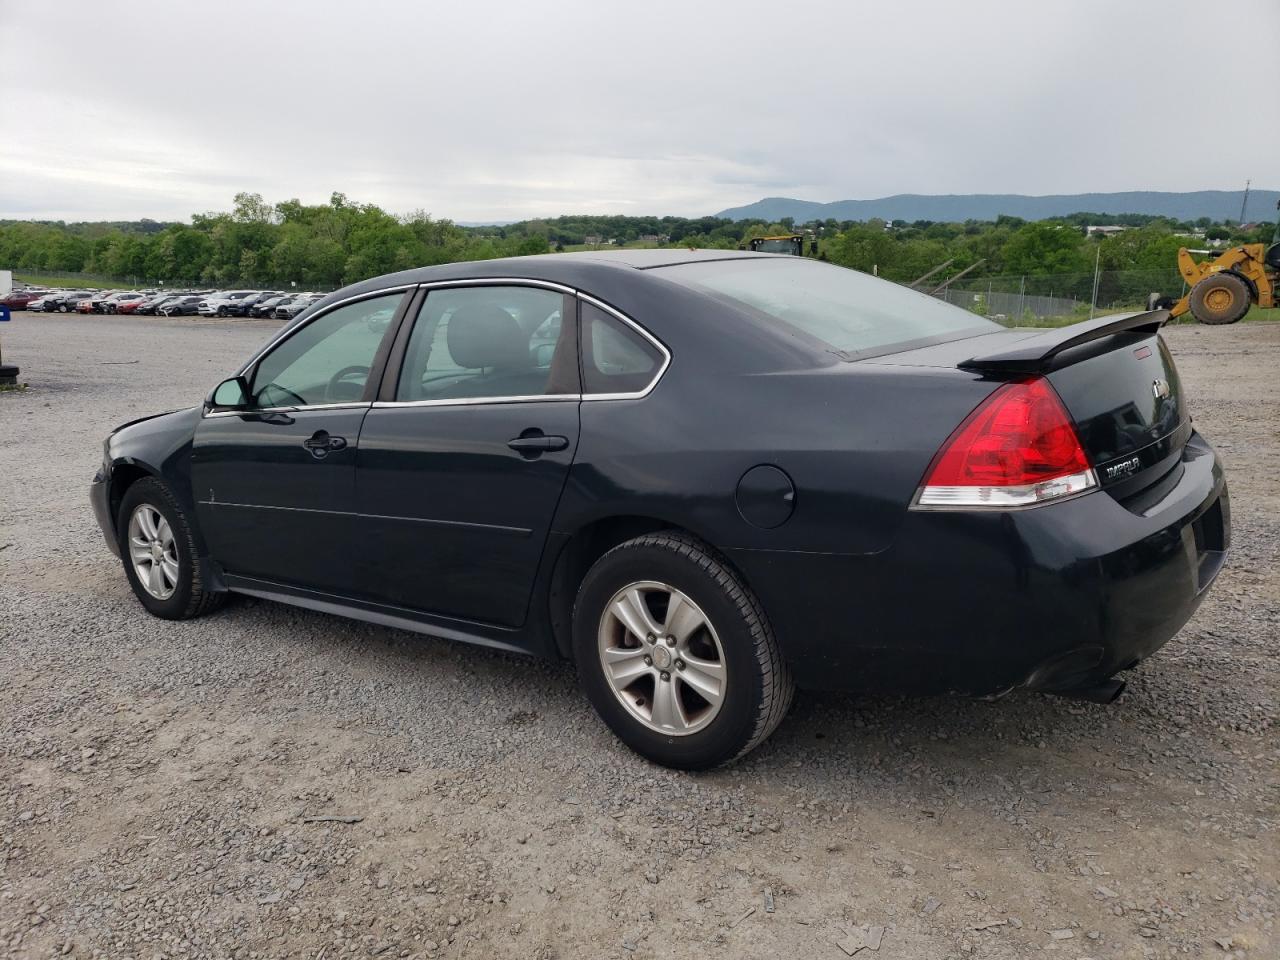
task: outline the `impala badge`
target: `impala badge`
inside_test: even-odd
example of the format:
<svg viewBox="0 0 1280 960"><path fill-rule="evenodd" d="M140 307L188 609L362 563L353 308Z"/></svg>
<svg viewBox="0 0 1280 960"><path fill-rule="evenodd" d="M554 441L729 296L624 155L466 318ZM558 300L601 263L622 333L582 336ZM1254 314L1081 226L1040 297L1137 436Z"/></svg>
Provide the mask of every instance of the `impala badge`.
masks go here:
<svg viewBox="0 0 1280 960"><path fill-rule="evenodd" d="M1153 396L1157 399L1167 399L1170 395L1170 387L1167 381L1161 378L1153 380L1152 387Z"/></svg>
<svg viewBox="0 0 1280 960"><path fill-rule="evenodd" d="M1106 467L1105 472L1107 481L1126 478L1133 476L1141 467L1141 461L1139 457L1135 456L1111 466Z"/></svg>

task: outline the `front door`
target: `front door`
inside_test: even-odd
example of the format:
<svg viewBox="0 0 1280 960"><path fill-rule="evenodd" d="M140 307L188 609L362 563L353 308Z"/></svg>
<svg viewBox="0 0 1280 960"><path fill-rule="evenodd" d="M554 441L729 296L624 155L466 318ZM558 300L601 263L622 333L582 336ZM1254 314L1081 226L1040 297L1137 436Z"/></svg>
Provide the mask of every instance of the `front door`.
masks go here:
<svg viewBox="0 0 1280 960"><path fill-rule="evenodd" d="M548 532L578 443L580 393L573 298L553 290L531 286L497 285L434 289L428 295L400 351L404 359L396 371L388 369L388 386L363 423L357 460L356 503L364 522L356 543L364 594L369 598L422 611L508 626L523 624Z"/></svg>
<svg viewBox="0 0 1280 960"><path fill-rule="evenodd" d="M402 294L398 292L351 303L320 314L271 347L244 374L250 385L251 405L245 410L207 412L196 431L192 457L192 480L199 521L212 557L230 574L344 594L351 590L350 552L357 526L354 515L354 472L362 423L370 407L371 374Z"/></svg>

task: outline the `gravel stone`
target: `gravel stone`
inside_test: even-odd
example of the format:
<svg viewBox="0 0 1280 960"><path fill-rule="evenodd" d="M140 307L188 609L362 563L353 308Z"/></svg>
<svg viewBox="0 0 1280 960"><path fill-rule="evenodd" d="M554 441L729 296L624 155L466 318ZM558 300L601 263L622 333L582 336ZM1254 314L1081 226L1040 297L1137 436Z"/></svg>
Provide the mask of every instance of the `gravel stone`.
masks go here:
<svg viewBox="0 0 1280 960"><path fill-rule="evenodd" d="M1013 959L1039 955L1055 930L1096 931L1114 955L1277 957L1276 691L1280 685L1280 323L1168 329L1196 423L1224 457L1231 487L1234 537L1230 562L1189 623L1161 652L1128 674L1128 692L1111 707L1016 692L996 703L804 694L773 738L735 767L693 776L651 766L614 741L580 696L573 669L240 597L206 618L173 624L146 616L102 543L85 496L108 430L124 421L196 402L277 328L273 323L17 314L0 336L31 387L0 396L0 599L0 957L257 958L395 956L561 960L621 955L624 936L640 956L843 956L833 944L859 925L885 928L881 955ZM972 925L1007 915L1010 924L974 935ZM771 915L760 900L766 887L778 899Z"/></svg>

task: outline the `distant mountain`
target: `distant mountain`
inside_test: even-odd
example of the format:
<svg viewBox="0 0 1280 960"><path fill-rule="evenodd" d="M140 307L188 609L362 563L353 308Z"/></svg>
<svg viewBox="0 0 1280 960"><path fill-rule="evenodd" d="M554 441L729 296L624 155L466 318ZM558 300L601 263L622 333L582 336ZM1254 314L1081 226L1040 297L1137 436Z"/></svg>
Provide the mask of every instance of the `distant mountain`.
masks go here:
<svg viewBox="0 0 1280 960"><path fill-rule="evenodd" d="M847 200L824 203L787 198L767 198L748 205L724 210L715 216L736 220L760 218L774 223L787 216L801 222L830 218L863 221L874 218L888 220L956 222L971 220L991 221L1004 214L1032 221L1087 211L1103 214L1143 214L1191 221L1205 216L1215 220L1239 218L1243 191L1135 192L1034 196L1011 194L922 195L908 194L865 200ZM1246 219L1256 221L1275 220L1280 191L1250 190Z"/></svg>

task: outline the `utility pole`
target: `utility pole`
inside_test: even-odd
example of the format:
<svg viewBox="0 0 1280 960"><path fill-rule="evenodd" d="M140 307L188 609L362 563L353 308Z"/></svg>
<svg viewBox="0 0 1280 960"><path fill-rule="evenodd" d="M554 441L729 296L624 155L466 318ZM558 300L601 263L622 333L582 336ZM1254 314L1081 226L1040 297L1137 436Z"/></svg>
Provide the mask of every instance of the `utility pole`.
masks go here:
<svg viewBox="0 0 1280 960"><path fill-rule="evenodd" d="M1099 242L1095 256L1095 271L1094 276L1089 319L1093 319L1096 308L1099 283L1099 272L1101 244Z"/></svg>
<svg viewBox="0 0 1280 960"><path fill-rule="evenodd" d="M1239 222L1242 225L1245 221L1245 214L1250 190L1251 180L1247 179L1243 197Z"/></svg>
<svg viewBox="0 0 1280 960"><path fill-rule="evenodd" d="M971 272L983 263L984 263L986 258L981 258L958 273L944 281L943 283L929 291L930 295L935 296L947 288L953 283Z"/></svg>
<svg viewBox="0 0 1280 960"><path fill-rule="evenodd" d="M908 285L911 288L917 288L921 283L948 267L954 262L954 257L932 269L927 272Z"/></svg>

